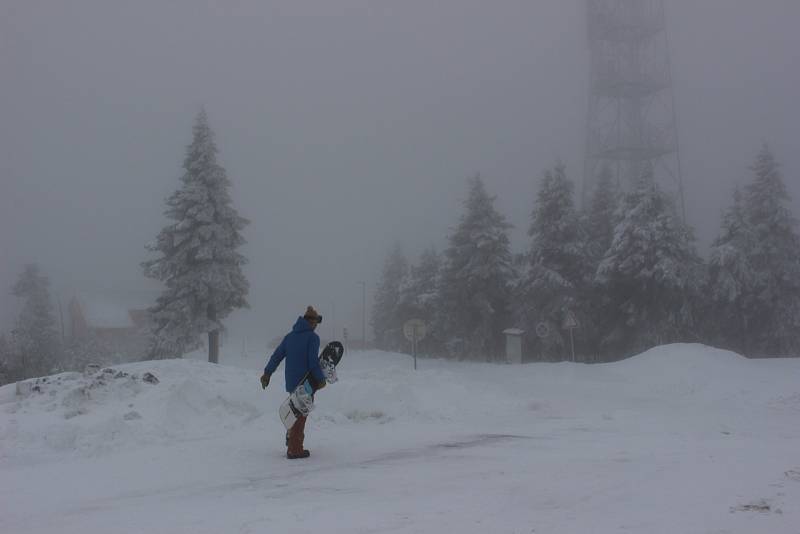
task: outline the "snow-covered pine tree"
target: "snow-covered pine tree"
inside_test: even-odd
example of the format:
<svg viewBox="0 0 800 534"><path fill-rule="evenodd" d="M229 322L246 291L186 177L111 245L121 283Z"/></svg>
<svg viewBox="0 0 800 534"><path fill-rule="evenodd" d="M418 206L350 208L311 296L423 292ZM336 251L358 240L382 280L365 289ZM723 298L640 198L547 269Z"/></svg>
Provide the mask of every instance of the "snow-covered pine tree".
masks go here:
<svg viewBox="0 0 800 534"><path fill-rule="evenodd" d="M430 353L436 352L440 349L438 341L438 334L433 327L433 321L436 316L436 307L439 301L439 295L441 263L441 257L434 248L428 248L421 254L418 264L410 266L408 275L400 288L399 316L403 324L410 319L422 319L428 327L426 337L419 346Z"/></svg>
<svg viewBox="0 0 800 534"><path fill-rule="evenodd" d="M790 211L790 198L776 161L766 144L758 155L752 169L755 175L754 181L745 188L744 209L748 227L752 234L747 252L747 258L755 277L748 304L751 308L751 319L748 325L748 331L754 344L751 350L755 354L777 355L796 354L800 347L800 240L797 233L797 223Z"/></svg>
<svg viewBox="0 0 800 534"><path fill-rule="evenodd" d="M749 300L752 289L755 285L755 275L747 254L753 247L753 234L746 219L741 192L737 187L733 195L733 204L723 215L720 234L711 245L709 253L707 287L708 310L706 314L709 333L707 337L716 344L725 348L746 353L748 349L749 325L753 318Z"/></svg>
<svg viewBox="0 0 800 534"><path fill-rule="evenodd" d="M614 183L611 170L608 166L604 166L600 173L591 198L591 203L586 214L586 235L588 239L587 249L591 256L595 258L598 264L613 241L616 209L619 202L619 192Z"/></svg>
<svg viewBox="0 0 800 534"><path fill-rule="evenodd" d="M585 297L591 265L586 250L586 239L574 206L573 185L567 178L564 165L559 163L554 169L545 171L531 216L532 220L528 233L531 239L526 272L522 279L522 285L517 292L521 307L517 315L525 332L526 351L544 359L570 359L571 355L569 332L562 329L567 312L573 313L582 324L587 320ZM544 338L537 337L533 324L548 323L550 335Z"/></svg>
<svg viewBox="0 0 800 534"><path fill-rule="evenodd" d="M641 351L659 344L695 339L695 310L698 304L704 271L702 261L693 246L694 237L690 228L682 223L676 212L674 201L661 190L652 178L652 168L646 168L641 179L625 197L621 204L613 242L597 270L595 280L607 300L604 345L605 350L621 351L618 357Z"/></svg>
<svg viewBox="0 0 800 534"><path fill-rule="evenodd" d="M23 299L22 309L16 321L11 340L9 370L15 380L50 374L60 368L60 341L53 313L49 290L49 279L41 273L37 264L33 263L25 266L12 290L13 295Z"/></svg>
<svg viewBox="0 0 800 534"><path fill-rule="evenodd" d="M429 321L433 317L440 287L441 265L441 258L439 253L433 248L427 248L420 256L419 263L411 269L412 288L414 296L414 311L422 320Z"/></svg>
<svg viewBox="0 0 800 534"><path fill-rule="evenodd" d="M497 360L503 352L504 341L502 331L510 326L510 284L514 275L508 233L511 226L494 207L495 198L488 195L479 175L469 180L469 194L465 204L465 212L454 232L450 235L442 270L441 305L436 330L441 332L449 354L458 358L467 357Z"/></svg>
<svg viewBox="0 0 800 534"><path fill-rule="evenodd" d="M373 306L371 324L375 335L376 347L387 350L397 350L403 347L403 320L400 314L400 292L408 273L408 264L401 245L396 243L385 259L380 281L376 289Z"/></svg>
<svg viewBox="0 0 800 534"><path fill-rule="evenodd" d="M161 230L155 243L147 246L148 250L158 253L159 257L142 263L145 275L163 282L165 288L150 311L154 325L153 338L149 352L152 358L176 357L201 346L201 334L208 333L209 362L218 363L219 334L223 327L222 321L232 310L249 306L246 299L249 285L242 271L246 258L236 250L246 242L240 232L250 222L240 216L234 207L228 190L231 184L224 169L217 162L217 149L206 113L203 109L195 119L192 144L188 145L183 165L182 186L166 200L166 216L171 222Z"/></svg>
<svg viewBox="0 0 800 534"><path fill-rule="evenodd" d="M599 326L604 323L607 311L604 307L607 303L602 290L596 285L593 279L599 265L611 245L613 240L617 209L620 202L620 191L615 183L610 167L603 165L596 183L588 207L581 216L581 221L587 241L585 249L591 264L587 301L588 317L581 322L579 333L586 344L586 355L590 358L595 359L601 356L599 349L603 335Z"/></svg>

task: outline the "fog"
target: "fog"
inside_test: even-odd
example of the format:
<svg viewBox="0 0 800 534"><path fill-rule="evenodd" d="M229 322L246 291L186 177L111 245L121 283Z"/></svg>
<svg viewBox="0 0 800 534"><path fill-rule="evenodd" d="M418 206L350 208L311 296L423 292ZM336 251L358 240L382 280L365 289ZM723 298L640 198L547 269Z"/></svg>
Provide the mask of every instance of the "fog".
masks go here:
<svg viewBox="0 0 800 534"><path fill-rule="evenodd" d="M444 247L449 229L457 223L468 178L479 171L499 208L515 226L511 239L516 250L523 250L540 172L560 159L577 185L582 182L588 75L588 57L583 0L425 1L287 0L210 2L141 0L137 2L4 0L0 6L0 254L0 332L12 324L17 304L9 289L25 263L36 261L51 280L53 295L65 301L77 292L149 296L159 287L144 278L138 264L148 257L144 247L164 225L164 198L177 188L194 116L204 105L216 135L220 159L233 183L234 206L252 223L245 230L251 309L236 312L227 322L233 340L245 336L258 347L287 330L308 303L324 314L323 336L347 326L353 337L361 337L361 285L366 281L368 306L386 252L399 240L412 260L427 246ZM666 4L687 212L703 248L716 235L721 210L730 203L732 187L750 180L748 168L762 143L767 141L782 165L796 207L800 206L800 33L800 4L795 0L670 0Z"/></svg>

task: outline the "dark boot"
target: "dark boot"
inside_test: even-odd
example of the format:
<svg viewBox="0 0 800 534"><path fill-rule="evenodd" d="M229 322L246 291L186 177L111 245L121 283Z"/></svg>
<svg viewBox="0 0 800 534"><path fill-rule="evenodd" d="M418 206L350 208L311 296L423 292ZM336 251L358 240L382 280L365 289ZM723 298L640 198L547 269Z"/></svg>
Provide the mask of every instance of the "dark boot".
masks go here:
<svg viewBox="0 0 800 534"><path fill-rule="evenodd" d="M304 429L307 417L300 416L290 430L288 436L287 459L295 459L306 458L310 456L310 451L303 449L304 435Z"/></svg>

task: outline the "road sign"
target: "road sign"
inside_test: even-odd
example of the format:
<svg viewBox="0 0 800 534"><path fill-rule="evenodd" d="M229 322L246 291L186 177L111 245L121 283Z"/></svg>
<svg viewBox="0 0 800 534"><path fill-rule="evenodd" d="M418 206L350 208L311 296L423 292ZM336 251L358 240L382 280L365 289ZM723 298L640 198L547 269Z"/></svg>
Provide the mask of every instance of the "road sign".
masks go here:
<svg viewBox="0 0 800 534"><path fill-rule="evenodd" d="M419 319L410 319L404 324L403 331L407 340L413 342L422 340L426 336L427 330L425 322Z"/></svg>
<svg viewBox="0 0 800 534"><path fill-rule="evenodd" d="M538 322L535 328L535 331L538 337L543 338L547 338L550 334L550 328L548 322Z"/></svg>
<svg viewBox="0 0 800 534"><path fill-rule="evenodd" d="M574 340L573 331L574 329L579 327L579 324L574 314L569 310L565 310L565 314L563 323L562 327L569 330L570 336L570 344L571 348L572 360L574 362L576 361L575 356Z"/></svg>
<svg viewBox="0 0 800 534"><path fill-rule="evenodd" d="M578 328L579 324L574 314L570 310L566 310L564 319L563 324L563 329L571 329Z"/></svg>

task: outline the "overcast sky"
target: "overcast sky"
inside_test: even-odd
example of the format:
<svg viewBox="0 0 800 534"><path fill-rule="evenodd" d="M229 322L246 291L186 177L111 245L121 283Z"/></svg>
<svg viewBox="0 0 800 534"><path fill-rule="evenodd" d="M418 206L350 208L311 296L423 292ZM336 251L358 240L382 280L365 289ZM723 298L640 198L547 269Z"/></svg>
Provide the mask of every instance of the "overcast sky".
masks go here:
<svg viewBox="0 0 800 534"><path fill-rule="evenodd" d="M361 336L361 289L357 281L367 281L368 305L386 253L399 240L413 260L425 246L444 247L447 232L457 223L468 177L480 171L499 208L515 226L511 242L521 252L541 171L561 159L576 184L582 180L588 63L583 0L365 0L89 1L1 0L0 7L0 254L0 330L8 329L17 305L9 289L26 262L37 261L64 303L76 292L129 295L146 300L156 286L142 277L139 263L148 257L144 248L164 224L164 198L177 188L194 116L205 105L240 213L252 221L246 231L251 310L236 312L229 322L233 340L246 335L251 346L262 347L269 338L283 333L309 303L326 315L323 335L334 325ZM732 185L750 180L748 169L763 141L769 143L781 163L796 207L800 206L800 31L800 1L790 0L666 0L688 215L703 247L717 234L720 211L730 202Z"/></svg>

